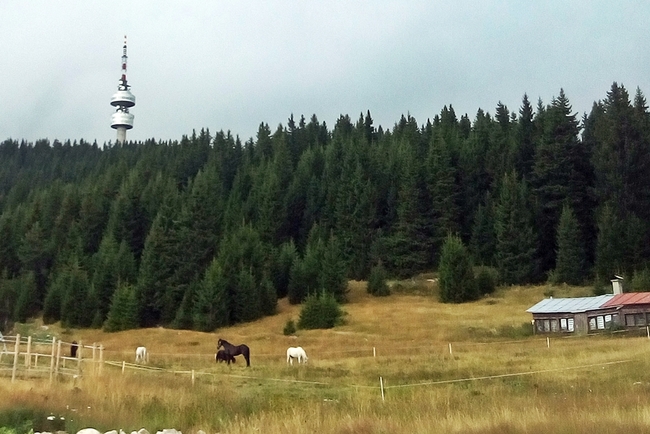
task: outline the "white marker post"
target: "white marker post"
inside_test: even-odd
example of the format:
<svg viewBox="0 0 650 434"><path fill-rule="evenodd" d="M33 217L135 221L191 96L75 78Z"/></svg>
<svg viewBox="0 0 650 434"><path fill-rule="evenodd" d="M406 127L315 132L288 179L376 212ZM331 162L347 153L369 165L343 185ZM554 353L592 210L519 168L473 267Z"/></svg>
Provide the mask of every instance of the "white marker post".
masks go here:
<svg viewBox="0 0 650 434"><path fill-rule="evenodd" d="M381 391L382 401L385 401L384 387L383 383L383 379L384 378L380 377L380 387Z"/></svg>

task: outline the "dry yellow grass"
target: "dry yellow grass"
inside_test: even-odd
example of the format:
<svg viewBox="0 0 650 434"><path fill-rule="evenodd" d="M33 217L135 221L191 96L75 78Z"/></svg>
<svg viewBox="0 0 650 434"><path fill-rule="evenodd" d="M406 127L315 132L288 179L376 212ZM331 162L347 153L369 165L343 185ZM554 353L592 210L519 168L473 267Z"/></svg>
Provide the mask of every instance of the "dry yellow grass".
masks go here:
<svg viewBox="0 0 650 434"><path fill-rule="evenodd" d="M256 322L204 333L157 328L108 334L95 330L49 330L64 334L64 339L104 345L106 360L133 362L135 346L146 345L151 354L151 365L163 369L158 372L127 370L123 375L119 367L105 366L102 377L85 376L77 383L65 378L53 384L38 379L0 380L0 411L23 406L67 415L73 428L89 425L104 429L121 428L128 432L145 426L150 431L173 426L186 432L271 433L391 433L468 432L472 433L605 432L638 433L650 430L650 341L646 337L602 336L562 338L551 337L549 349L545 337L524 335L531 318L524 310L544 297L547 287L511 287L476 302L459 305L440 304L435 297L402 293L379 299L366 295L364 282L351 282L350 302L344 306L347 323L332 330L299 331L295 337L284 336L282 330L288 319L298 319L300 307L280 301L277 315ZM213 362L218 337L251 346L251 368L246 369L242 359L231 367ZM283 356L287 346L303 345L310 357L307 366L287 366ZM553 287L555 297L588 295L585 288ZM424 280L411 283L435 294L434 283ZM385 381L385 402L378 385L380 376ZM194 369L197 381L191 383L189 371Z"/></svg>

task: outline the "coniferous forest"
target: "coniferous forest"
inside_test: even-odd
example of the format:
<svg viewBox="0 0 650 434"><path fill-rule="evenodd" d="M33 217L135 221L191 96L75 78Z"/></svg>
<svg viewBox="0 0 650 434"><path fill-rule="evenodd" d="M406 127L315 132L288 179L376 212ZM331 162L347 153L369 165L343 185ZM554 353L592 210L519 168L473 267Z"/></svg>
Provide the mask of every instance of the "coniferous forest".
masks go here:
<svg viewBox="0 0 650 434"><path fill-rule="evenodd" d="M563 90L547 104L530 102L526 94L515 111L498 102L493 115L479 108L474 118L456 115L451 104L425 123L404 115L390 128L375 127L369 111L356 119L341 115L331 128L316 118L289 118L286 126L260 125L255 139L244 142L229 132L212 134L206 128L173 142L151 140L118 144L39 140L33 143L8 139L0 144L0 317L4 325L42 314L45 323L60 321L69 327L103 327L109 331L158 325L207 331L273 314L279 297L300 304L308 295L326 292L344 302L348 279L366 279L378 263L395 279L437 269L444 241L452 234L465 246L473 264L494 267L503 285L545 282L603 285L616 273L636 282L647 280L650 257L650 113L640 88L631 96L625 87L614 82L604 98L594 103L590 113L578 117Z"/></svg>

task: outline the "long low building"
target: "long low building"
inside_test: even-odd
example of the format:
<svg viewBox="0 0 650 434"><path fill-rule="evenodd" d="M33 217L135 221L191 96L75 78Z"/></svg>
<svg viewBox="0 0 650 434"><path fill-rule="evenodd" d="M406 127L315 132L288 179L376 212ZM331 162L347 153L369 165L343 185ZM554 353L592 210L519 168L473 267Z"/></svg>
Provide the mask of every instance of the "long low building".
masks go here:
<svg viewBox="0 0 650 434"><path fill-rule="evenodd" d="M610 294L591 297L563 298L549 298L543 300L526 310L533 315L534 329L536 333L573 333L584 334L595 331L608 329L612 322L618 323L616 307L603 308L604 304L608 302L615 296Z"/></svg>
<svg viewBox="0 0 650 434"><path fill-rule="evenodd" d="M650 325L650 292L634 293L609 294L591 297L565 298L549 298L543 300L526 310L533 315L534 329L536 333L571 333L584 334L602 331L614 328L638 328Z"/></svg>

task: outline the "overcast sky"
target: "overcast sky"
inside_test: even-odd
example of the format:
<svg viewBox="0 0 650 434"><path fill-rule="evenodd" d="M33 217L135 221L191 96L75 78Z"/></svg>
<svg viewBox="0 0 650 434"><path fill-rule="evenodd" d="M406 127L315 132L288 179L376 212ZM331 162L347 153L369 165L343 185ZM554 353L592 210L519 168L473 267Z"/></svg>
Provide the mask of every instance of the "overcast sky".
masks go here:
<svg viewBox="0 0 650 434"><path fill-rule="evenodd" d="M511 0L291 1L287 0L241 1L112 1L0 0L1 45L0 138L35 140L42 138L115 142L116 132L109 127L113 108L108 104L119 83L124 34L128 37L128 80L136 99L134 128L127 133L127 140L178 139L195 129L228 130L244 140L255 136L260 122L268 123L273 131L293 113L295 118L316 116L331 128L340 114L349 114L354 121L369 109L376 125L391 129L403 114L410 113L421 125L451 103L459 117L466 112L473 121L478 108L493 113L499 100L517 113L525 92L535 107L539 97L546 104L563 88L578 115L589 111L594 101L604 99L613 81L623 84L633 96L638 86L650 100L650 2L646 0Z"/></svg>

